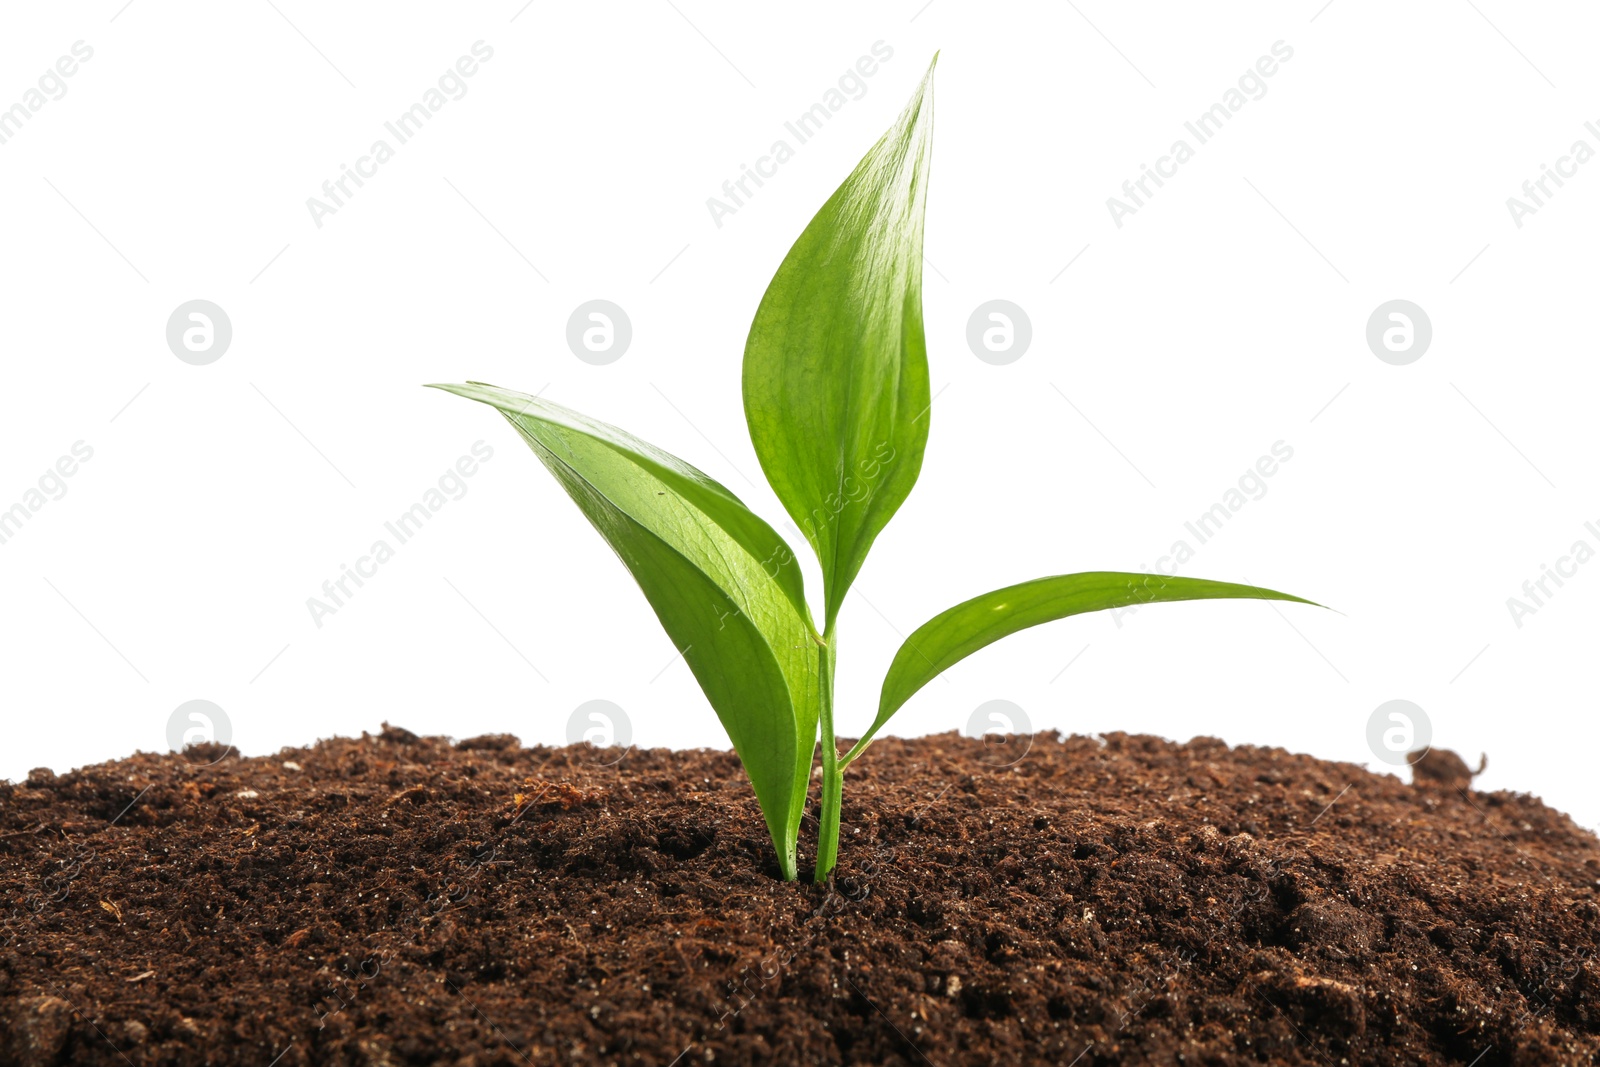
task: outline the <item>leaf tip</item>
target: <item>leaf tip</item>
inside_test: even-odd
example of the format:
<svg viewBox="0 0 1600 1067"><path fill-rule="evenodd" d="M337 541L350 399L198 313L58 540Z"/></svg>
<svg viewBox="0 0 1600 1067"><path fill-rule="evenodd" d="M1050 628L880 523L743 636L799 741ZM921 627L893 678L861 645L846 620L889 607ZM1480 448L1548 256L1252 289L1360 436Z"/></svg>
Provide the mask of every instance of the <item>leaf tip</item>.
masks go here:
<svg viewBox="0 0 1600 1067"><path fill-rule="evenodd" d="M466 382L468 383L424 383L424 388L434 389L467 399L493 405L493 399L486 394L485 388L478 383Z"/></svg>

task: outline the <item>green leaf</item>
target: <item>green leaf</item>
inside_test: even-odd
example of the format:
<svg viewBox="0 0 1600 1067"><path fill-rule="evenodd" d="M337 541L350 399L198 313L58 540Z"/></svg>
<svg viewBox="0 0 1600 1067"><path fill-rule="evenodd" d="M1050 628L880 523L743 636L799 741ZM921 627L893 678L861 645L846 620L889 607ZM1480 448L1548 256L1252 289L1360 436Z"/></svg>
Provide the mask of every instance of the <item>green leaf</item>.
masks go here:
<svg viewBox="0 0 1600 1067"><path fill-rule="evenodd" d="M923 223L931 136L933 64L901 116L815 216L784 259L761 302L750 330L743 365L743 398L752 441L769 483L817 553L825 580L825 629L830 627L873 542L907 496L919 475L928 433L929 384L921 301Z"/></svg>
<svg viewBox="0 0 1600 1067"><path fill-rule="evenodd" d="M1081 613L1150 603L1208 599L1262 599L1314 604L1302 598L1258 587L1200 579L1120 572L1087 572L1037 579L986 593L944 611L915 630L896 653L882 686L878 713L870 728L845 757L846 762L855 758L884 724L916 692L943 671L982 648L1020 630Z"/></svg>
<svg viewBox="0 0 1600 1067"><path fill-rule="evenodd" d="M510 421L632 573L663 626L696 677L743 762L767 822L785 879L795 878L797 833L809 783L817 735L819 641L806 608L800 567L782 538L724 487L686 463L618 429L535 397L478 383L435 387L496 407Z"/></svg>

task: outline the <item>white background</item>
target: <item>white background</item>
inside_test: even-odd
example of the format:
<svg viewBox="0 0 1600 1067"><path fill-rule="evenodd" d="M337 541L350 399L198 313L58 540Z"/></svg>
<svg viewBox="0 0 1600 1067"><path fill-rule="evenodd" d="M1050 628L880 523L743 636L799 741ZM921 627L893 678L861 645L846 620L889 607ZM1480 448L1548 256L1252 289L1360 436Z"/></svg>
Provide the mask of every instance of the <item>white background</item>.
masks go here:
<svg viewBox="0 0 1600 1067"><path fill-rule="evenodd" d="M5 387L0 396L0 508L16 503L80 439L94 455L0 550L5 777L164 749L172 709L196 697L219 703L247 755L393 723L457 737L495 731L558 744L574 707L596 697L618 703L642 746L726 745L717 721L623 568L500 418L421 383L478 379L532 391L622 426L702 467L782 528L744 429L738 382L744 334L767 280L806 221L895 115L940 48L925 295L935 406L923 478L870 557L840 622L840 732L863 729L900 633L981 590L1063 570L1149 568L1180 537L1198 549L1181 573L1277 586L1339 609L1201 602L1067 620L1017 636L964 662L913 700L892 725L906 735L961 728L982 701L1014 700L1040 729L1206 734L1370 764L1366 720L1382 701L1405 697L1427 710L1437 744L1491 760L1481 786L1532 791L1595 827L1597 562L1582 568L1518 628L1506 604L1597 522L1593 255L1600 163L1584 167L1519 229L1505 203L1600 119L1592 8L1475 2L1187 5L905 3L759 6L659 0L610 5L330 5L113 1L8 8L0 41L0 106L11 106L80 39L94 55L0 150ZM479 439L495 454L428 526L319 629L306 605ZM494 57L320 229L305 204L335 177L481 39ZM1434 325L1432 348L1408 367L1381 363L1364 341L1371 311L1395 297L1421 304ZM1018 303L1032 319L1032 347L1008 367L979 362L964 340L968 316L993 297ZM619 362L591 367L566 348L566 318L592 297L625 307L635 338ZM167 316L196 297L224 307L235 335L220 361L191 367L166 347ZM1184 529L1280 439L1295 455L1209 544ZM894 53L809 144L783 130L879 40ZM1280 40L1294 57L1204 146L1184 130ZM1196 155L1119 229L1105 201L1183 136ZM796 154L719 229L705 203L781 137Z"/></svg>

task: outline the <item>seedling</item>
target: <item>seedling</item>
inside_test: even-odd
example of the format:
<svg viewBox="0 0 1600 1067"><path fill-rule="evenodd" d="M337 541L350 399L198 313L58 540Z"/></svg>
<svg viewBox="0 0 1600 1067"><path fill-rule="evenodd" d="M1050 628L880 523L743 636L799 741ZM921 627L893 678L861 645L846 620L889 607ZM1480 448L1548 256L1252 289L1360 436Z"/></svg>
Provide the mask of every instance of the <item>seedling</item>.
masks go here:
<svg viewBox="0 0 1600 1067"><path fill-rule="evenodd" d="M807 605L800 566L783 538L724 487L684 461L614 427L539 398L481 383L436 386L495 407L504 415L628 567L717 713L746 769L772 838L784 879L797 877L797 838L820 739L822 779L815 878L825 882L837 859L843 774L908 698L950 666L1008 634L1074 614L1160 601L1242 598L1311 602L1263 588L1189 578L1114 572L1089 572L1041 578L980 595L945 611L918 628L897 651L883 683L876 718L843 757L835 742L836 616L874 541L912 489L924 458L931 402L921 303L922 243L932 121L932 65L903 113L818 212L782 261L757 310L743 357L743 400L751 440L771 487L817 555L825 585L820 632Z"/></svg>

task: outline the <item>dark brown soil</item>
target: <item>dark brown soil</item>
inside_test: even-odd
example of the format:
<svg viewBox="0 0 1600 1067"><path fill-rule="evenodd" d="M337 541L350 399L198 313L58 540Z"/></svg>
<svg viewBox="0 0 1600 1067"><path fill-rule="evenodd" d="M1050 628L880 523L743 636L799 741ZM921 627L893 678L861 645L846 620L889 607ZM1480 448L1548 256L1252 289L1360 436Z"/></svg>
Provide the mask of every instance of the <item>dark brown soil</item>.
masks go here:
<svg viewBox="0 0 1600 1067"><path fill-rule="evenodd" d="M841 862L833 888L778 882L767 834L731 753L572 749L523 749L509 736L452 743L387 727L383 734L204 766L176 755L150 755L0 787L0 1063L9 1064L702 1064L1307 1064L1600 1064L1600 843L1528 796L1472 793L1452 763L1416 788L1351 765L1201 739L1182 745L1142 736L1036 737L1022 761L1000 769L983 745L952 735L879 742L847 775Z"/></svg>

